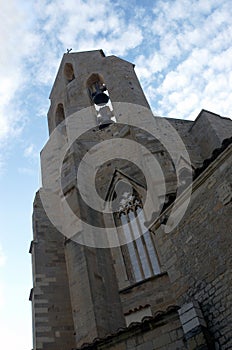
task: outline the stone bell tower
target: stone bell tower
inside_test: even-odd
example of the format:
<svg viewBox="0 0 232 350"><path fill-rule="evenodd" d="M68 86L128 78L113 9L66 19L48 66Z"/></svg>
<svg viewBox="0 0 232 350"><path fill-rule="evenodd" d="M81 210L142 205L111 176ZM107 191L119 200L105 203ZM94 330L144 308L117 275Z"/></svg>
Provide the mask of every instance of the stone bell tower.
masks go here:
<svg viewBox="0 0 232 350"><path fill-rule="evenodd" d="M134 65L115 56L106 57L101 49L96 51L65 54L62 61L54 84L50 95L51 105L48 114L48 121L50 134L62 119L70 116L70 115L87 107L93 106L93 113L92 118L96 118L93 101L90 96L95 94L101 90L103 86L109 93L112 104L115 102L125 102L137 104L150 108L136 75L134 71Z"/></svg>
<svg viewBox="0 0 232 350"><path fill-rule="evenodd" d="M62 194L57 193L65 198L73 212L83 218L89 217L90 223L98 221L104 226L101 218L85 206L79 195L76 186L76 171L81 158L89 148L104 138L109 140L109 129L112 125L114 133L119 132L116 125L115 110L115 102L125 102L150 108L134 71L134 65L114 56L105 57L102 50L88 52L70 53L64 55L50 95L51 106L48 112L48 123L50 136L56 129L66 142L73 131L68 120L70 116L88 107L88 113L82 122L91 125L91 130L80 136L79 141L72 144L65 154L62 166L61 174L53 173L50 168L59 158L62 145L60 139L56 137L56 145L52 152L47 152L46 147L41 151L42 187L35 196L33 220L34 235L30 250L32 255L33 271L33 286L30 297L33 311L33 333L34 349L60 349L67 350L114 332L119 328L125 326L125 320L118 291L119 287L113 262L111 250L91 247L77 243L60 232L58 227L52 221L47 212L41 195L47 186L45 172L51 172L51 177L55 183L60 175L62 184ZM105 176L99 175L100 181L99 188L103 191L109 184L109 174L113 175L114 167L107 167Z"/></svg>

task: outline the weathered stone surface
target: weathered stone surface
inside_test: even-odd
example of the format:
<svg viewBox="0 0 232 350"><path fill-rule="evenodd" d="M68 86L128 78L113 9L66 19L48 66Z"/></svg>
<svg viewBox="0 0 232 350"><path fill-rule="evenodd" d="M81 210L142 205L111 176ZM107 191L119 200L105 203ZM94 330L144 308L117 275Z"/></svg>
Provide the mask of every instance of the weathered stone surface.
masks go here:
<svg viewBox="0 0 232 350"><path fill-rule="evenodd" d="M34 233L32 249L33 285L33 291L31 295L33 314L33 322L34 336L33 334L34 349L51 349L60 348L69 350L75 345L74 338L74 330L71 306L68 284L68 279L64 251L64 238L53 226L47 217L40 200L39 191L34 202L34 210L33 219Z"/></svg>
<svg viewBox="0 0 232 350"><path fill-rule="evenodd" d="M231 276L232 270L232 262L230 252L232 248L231 227L232 227L231 202L227 202L223 205L219 205L220 199L217 194L220 187L221 182L231 182L231 166L232 162L231 147L229 147L199 178L195 180L191 201L186 214L177 229L166 235L160 227L156 232L157 242L159 246L162 260L166 262L166 245L171 243L170 253L171 252L172 265L165 262L172 286L179 305L192 300L197 300L201 306L202 311L209 331L219 345L221 349L226 349L226 343L231 341L231 327L227 325L232 325L232 304L231 306L232 280ZM213 183L211 180L213 175ZM189 235L191 232L191 240Z"/></svg>

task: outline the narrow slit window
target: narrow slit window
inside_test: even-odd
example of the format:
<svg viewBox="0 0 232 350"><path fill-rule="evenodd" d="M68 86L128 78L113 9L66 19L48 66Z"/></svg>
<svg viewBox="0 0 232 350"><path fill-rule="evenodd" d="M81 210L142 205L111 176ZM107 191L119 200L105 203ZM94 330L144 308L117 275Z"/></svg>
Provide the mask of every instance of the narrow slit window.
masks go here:
<svg viewBox="0 0 232 350"><path fill-rule="evenodd" d="M62 103L59 103L56 109L55 118L55 122L57 127L58 125L58 129L63 136L67 137L67 134L65 120L64 108Z"/></svg>

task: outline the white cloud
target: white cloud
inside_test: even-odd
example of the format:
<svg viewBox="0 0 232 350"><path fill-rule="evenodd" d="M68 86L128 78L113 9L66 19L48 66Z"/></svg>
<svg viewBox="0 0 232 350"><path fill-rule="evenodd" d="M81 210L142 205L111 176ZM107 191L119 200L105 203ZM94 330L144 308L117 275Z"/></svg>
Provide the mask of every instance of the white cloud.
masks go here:
<svg viewBox="0 0 232 350"><path fill-rule="evenodd" d="M197 1L193 3L189 0L180 0L176 1L158 1L153 9L155 17L151 28L154 34L153 46L149 46L150 52L149 57L144 54L137 57L136 61L138 74L142 82L155 114L172 117L196 118L201 108L208 108L217 113L228 116L232 109L231 91L232 87L231 80L232 63L231 59L232 51L231 45L232 37L232 24L230 19L232 15L232 8L227 0L219 2L215 0L209 1Z"/></svg>
<svg viewBox="0 0 232 350"><path fill-rule="evenodd" d="M34 158L35 156L37 159L38 155L38 151L35 149L35 145L33 144L31 144L25 148L24 152L24 156L26 157L30 157Z"/></svg>
<svg viewBox="0 0 232 350"><path fill-rule="evenodd" d="M120 55L125 55L131 49L136 47L141 44L143 38L140 23L135 21L134 18L126 19L125 14L122 9L116 8L112 2L108 0L98 3L92 0L84 1L83 0L63 2L57 0L50 3L42 2L37 2L37 10L41 20L43 21L40 31L43 35L48 36L46 47L49 48L54 40L61 45L62 48L66 48L75 47L75 50L87 50L103 48L106 53L114 53ZM53 37L50 36L53 31Z"/></svg>
<svg viewBox="0 0 232 350"><path fill-rule="evenodd" d="M21 88L22 89L27 79L24 70L24 57L32 51L33 45L35 42L35 35L28 33L28 17L24 12L24 8L20 6L20 2L13 0L6 1L0 0L1 12L1 16L0 29L1 33L0 42L1 51L0 60L0 77L1 81L0 88L0 140L2 140L8 136L20 131L20 124L23 118L20 121L21 114L18 108L19 101L17 95Z"/></svg>

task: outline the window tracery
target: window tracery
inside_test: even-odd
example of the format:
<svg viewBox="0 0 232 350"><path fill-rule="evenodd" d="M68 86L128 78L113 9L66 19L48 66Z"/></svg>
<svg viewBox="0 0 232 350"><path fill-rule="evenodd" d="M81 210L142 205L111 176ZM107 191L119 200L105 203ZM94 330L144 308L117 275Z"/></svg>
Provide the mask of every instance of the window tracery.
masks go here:
<svg viewBox="0 0 232 350"><path fill-rule="evenodd" d="M124 241L129 242L121 246L122 255L126 268L128 279L132 282L138 282L160 273L160 269L157 255L154 243L151 234L144 225L145 219L142 202L138 194L134 190L133 194L128 192L123 193L120 200L117 215L117 224L121 226L122 228L121 234L123 234Z"/></svg>

